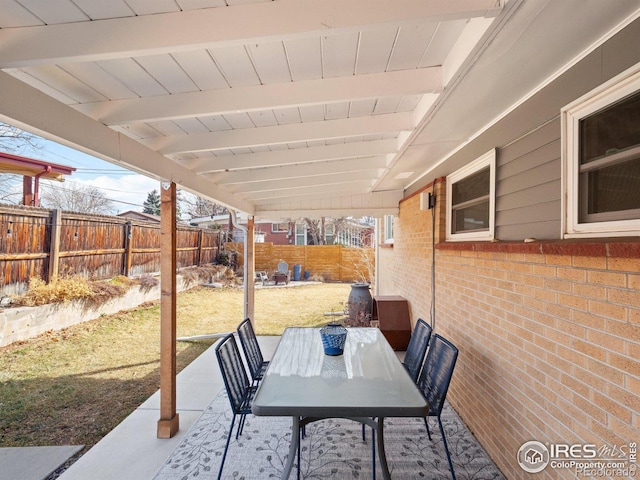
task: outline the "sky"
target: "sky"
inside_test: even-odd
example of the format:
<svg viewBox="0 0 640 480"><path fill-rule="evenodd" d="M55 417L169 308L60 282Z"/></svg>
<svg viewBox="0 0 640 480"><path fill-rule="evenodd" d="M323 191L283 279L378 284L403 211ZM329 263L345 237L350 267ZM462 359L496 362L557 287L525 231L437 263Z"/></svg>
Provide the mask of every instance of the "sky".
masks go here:
<svg viewBox="0 0 640 480"><path fill-rule="evenodd" d="M128 210L142 211L144 202L149 192L155 189L159 191L160 185L158 181L149 177L125 169L116 165L48 140L37 137L40 148L34 150L8 151L18 155L59 164L76 168L72 175L66 176L63 183L50 180L41 180L41 186L51 185L57 188L63 188L73 183L95 187L112 201L117 214Z"/></svg>

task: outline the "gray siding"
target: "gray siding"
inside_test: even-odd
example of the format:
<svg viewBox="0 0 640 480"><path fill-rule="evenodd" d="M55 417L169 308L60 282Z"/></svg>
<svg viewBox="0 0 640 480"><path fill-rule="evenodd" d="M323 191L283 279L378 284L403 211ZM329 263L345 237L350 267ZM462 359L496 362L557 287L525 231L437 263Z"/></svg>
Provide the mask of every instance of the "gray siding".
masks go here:
<svg viewBox="0 0 640 480"><path fill-rule="evenodd" d="M561 213L561 135L560 112L563 107L629 68L640 61L640 20L636 20L622 31L588 55L554 81L540 90L455 154L439 167L438 175L447 175L493 148L497 148L496 199L496 238L505 241L520 241L527 238L546 239L560 239L562 234ZM418 189L422 185L413 185L413 190Z"/></svg>
<svg viewBox="0 0 640 480"><path fill-rule="evenodd" d="M544 126L498 150L496 180L496 237L500 240L520 240L530 237L541 239L559 239L561 228L561 198L560 119L557 117Z"/></svg>

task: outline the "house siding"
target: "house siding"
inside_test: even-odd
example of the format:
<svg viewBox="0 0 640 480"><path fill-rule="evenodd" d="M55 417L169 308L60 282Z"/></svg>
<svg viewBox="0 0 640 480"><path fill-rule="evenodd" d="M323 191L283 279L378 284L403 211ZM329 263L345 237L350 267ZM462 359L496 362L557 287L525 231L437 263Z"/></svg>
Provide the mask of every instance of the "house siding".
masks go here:
<svg viewBox="0 0 640 480"><path fill-rule="evenodd" d="M496 169L496 224L495 237L500 240L521 240L525 238L556 239L561 235L561 194L560 121L559 116L547 124L505 147L498 150Z"/></svg>
<svg viewBox="0 0 640 480"><path fill-rule="evenodd" d="M431 307L435 307L434 330L454 342L460 352L448 399L509 480L531 478L517 463L517 451L525 441L616 446L637 442L640 423L640 242L638 238L560 241L561 221L560 108L640 61L640 22L636 21L498 122L453 156L445 175L495 147L497 151L496 194L496 242L464 243L444 242L445 178L434 180L437 197L435 230L432 226L431 211L420 211L419 192L434 188L433 184L414 186L400 203L394 229L394 248L381 249L379 257L380 295L403 295L409 301L413 325L419 316L429 320ZM547 468L534 476L541 479L575 479L575 470ZM431 269L435 264L435 297L431 300ZM526 243L521 240L531 237L538 240ZM430 246L434 234L435 252Z"/></svg>
<svg viewBox="0 0 640 480"><path fill-rule="evenodd" d="M496 237L501 240L522 240L526 238L556 239L561 237L561 136L560 113L562 108L588 92L640 62L640 20L636 20L603 44L595 49L549 84L542 88L433 170L433 174L409 188L406 193L410 195L423 189L432 178L450 174L493 148L497 150L496 207Z"/></svg>

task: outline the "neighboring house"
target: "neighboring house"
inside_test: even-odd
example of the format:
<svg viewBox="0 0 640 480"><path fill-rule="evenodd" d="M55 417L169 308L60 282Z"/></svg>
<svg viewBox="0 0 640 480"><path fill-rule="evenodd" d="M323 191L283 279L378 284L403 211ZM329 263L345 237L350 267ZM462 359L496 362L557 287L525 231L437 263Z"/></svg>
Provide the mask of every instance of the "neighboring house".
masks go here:
<svg viewBox="0 0 640 480"><path fill-rule="evenodd" d="M216 215L194 218L189 221L191 225L206 228L219 229L226 233L227 241L240 242L244 242L244 234L242 230L237 228L233 228L230 217L227 213L222 215ZM255 243L262 243L270 240L265 240L266 236L265 227L268 228L272 224L261 224L255 223L254 240ZM237 220L241 226L246 226L247 222L247 215L243 213L238 213Z"/></svg>
<svg viewBox="0 0 640 480"><path fill-rule="evenodd" d="M12 154L5 152L0 152L0 174L14 174L23 176L22 204L29 206L39 206L39 183L41 178L63 182L65 179L65 175L71 175L76 169L76 168Z"/></svg>
<svg viewBox="0 0 640 480"><path fill-rule="evenodd" d="M435 310L435 328L461 350L448 399L509 478L526 478L516 461L516 448L532 438L545 443L624 445L637 441L640 421L640 195L640 19L633 20L565 66L518 103L495 115L495 120L406 191L397 216L388 218L380 236L378 289L381 294L400 294L409 300L413 322ZM486 84L477 86L477 96L500 97L500 84ZM573 478L573 471L547 469L539 478ZM435 194L436 203L430 211L429 196ZM505 62L506 51L496 46Z"/></svg>
<svg viewBox="0 0 640 480"><path fill-rule="evenodd" d="M142 212L129 210L124 212L120 213L116 216L129 218L137 220L147 221L159 223L161 218L159 215L155 215Z"/></svg>
<svg viewBox="0 0 640 480"><path fill-rule="evenodd" d="M313 245L313 239L307 224L303 220L278 222L263 220L254 224L255 231L254 238L256 243L268 242L277 245ZM373 219L366 217L362 219L349 219L338 222L332 219L325 219L325 245L340 244L346 246L372 246L374 229L373 224ZM229 214L195 218L190 221L192 225L204 228L219 228L228 233L230 226ZM232 227L231 241L243 242L243 231ZM247 225L247 215L239 212L238 219L239 225Z"/></svg>

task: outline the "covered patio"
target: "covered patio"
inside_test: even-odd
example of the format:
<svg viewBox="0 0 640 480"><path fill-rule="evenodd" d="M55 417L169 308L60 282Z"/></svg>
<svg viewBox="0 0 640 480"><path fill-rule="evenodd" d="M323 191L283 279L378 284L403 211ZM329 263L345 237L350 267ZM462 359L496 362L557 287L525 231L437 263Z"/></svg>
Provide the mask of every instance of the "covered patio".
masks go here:
<svg viewBox="0 0 640 480"><path fill-rule="evenodd" d="M162 384L157 409L139 412L157 432L157 451L168 452L196 414L175 384L175 197L178 187L249 215L247 238L252 238L253 221L314 217L372 216L378 219L375 292L404 296L409 301L412 325L422 316L461 348L460 367L452 385L450 402L508 478L527 478L516 456L521 445L532 438L552 445L625 446L627 465L640 425L640 268L638 182L637 94L640 90L640 11L636 0L350 0L178 0L172 1L6 0L0 16L0 120L157 179L162 184L163 294ZM584 180L578 139L585 131L595 139L593 170L624 163L623 173L608 177L614 184L603 191L628 201L611 215L581 211L592 194ZM596 126L620 125L624 145L613 145L601 129L579 129L582 120L621 101L624 108ZM254 279L252 242L245 242L245 277ZM575 470L546 468L540 478L574 478ZM251 318L254 301L251 281L245 291L245 314ZM455 185L472 196L456 199Z"/></svg>
<svg viewBox="0 0 640 480"><path fill-rule="evenodd" d="M207 411L211 404L222 405L228 410L227 398L212 401L224 388L212 346L177 377L178 406L181 422L180 432L171 439L157 439L153 428L155 419L159 413L159 392L150 398L60 476L61 480L101 479L138 480L145 478L159 480L175 480L187 475L191 478L215 478L224 438L218 429L228 427L228 415L218 423L207 419L213 412ZM256 437L253 443L264 444L265 439L277 438L281 452L286 450L288 440L280 441L290 430L290 419L282 418L275 429L268 422L256 423L256 416L240 441L232 443L225 478L234 474L234 457L237 457L235 471L249 478L263 478L270 473L278 474L282 466L278 461L264 475L256 474L256 468L242 468L242 461L271 467L264 459L273 452L266 448L247 454L242 447L251 448L251 437ZM457 465L459 452L465 463L458 466L456 473L459 479L504 479L485 452L478 448L468 449L474 440L468 429L455 425L446 425L455 449L454 459ZM360 438L359 424L340 426L339 435L334 431L319 434L337 438L349 432L358 439L353 443L360 448L362 456L354 466L362 478L367 478L371 455L371 436L364 443ZM425 463L432 457L444 465L438 472L431 470L432 478L449 478L441 441L435 436L434 451L421 457ZM258 337L261 348L267 357L271 358L280 337ZM395 471L392 478L419 478L418 473L403 473L393 453L388 457ZM318 470L324 460L316 457L314 465L307 467ZM201 440L202 430L211 431L210 438ZM417 428L425 429L420 419L414 419ZM314 449L313 443L306 442L305 447ZM338 463L334 457L331 465ZM398 352L400 359L404 352ZM180 467L172 469L172 464Z"/></svg>
<svg viewBox="0 0 640 480"><path fill-rule="evenodd" d="M175 199L177 187L249 214L247 238L253 239L254 218L288 219L304 216L395 216L406 185L422 176L421 157L406 153L445 92L470 66L470 55L489 41L489 31L504 6L494 0L374 2L355 0L345 9L341 1L221 2L145 2L85 2L82 6L68 0L29 5L13 0L3 7L4 23L0 32L0 87L3 92L0 117L8 123L161 180L163 366L158 437L170 438L179 430L175 385ZM253 243L245 242L245 278L254 278ZM253 283L246 282L245 317L253 317Z"/></svg>

